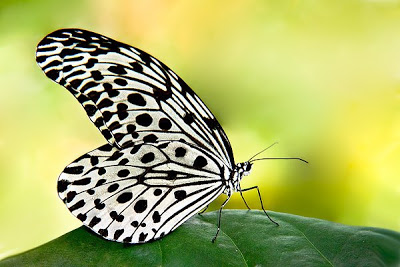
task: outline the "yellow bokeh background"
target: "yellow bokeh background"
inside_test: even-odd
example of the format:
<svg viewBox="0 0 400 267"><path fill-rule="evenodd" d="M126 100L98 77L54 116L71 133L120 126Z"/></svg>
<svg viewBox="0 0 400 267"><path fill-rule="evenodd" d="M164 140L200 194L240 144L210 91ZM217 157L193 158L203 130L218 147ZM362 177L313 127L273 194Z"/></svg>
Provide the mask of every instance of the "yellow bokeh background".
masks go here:
<svg viewBox="0 0 400 267"><path fill-rule="evenodd" d="M265 1L258 0L218 1L151 0L145 1L115 0L54 1L46 0L1 0L0 5L0 207L0 258L37 246L79 226L79 221L72 216L57 197L56 179L66 165L81 155L106 142L87 117L80 105L65 89L46 78L34 61L36 44L47 34L59 28L76 27L95 31L145 50L165 63L181 76L204 101L220 121L232 143L236 161L244 161L273 142L280 142L262 155L270 157L301 157L309 161L308 165L299 161L283 160L258 161L251 174L242 181L242 188L259 184L266 209L319 218L352 225L372 226L400 230L400 0L357 0L323 1L309 0ZM260 208L256 192L246 192L245 196L253 208ZM226 208L246 208L237 193ZM220 197L210 208L217 209L222 202Z"/></svg>

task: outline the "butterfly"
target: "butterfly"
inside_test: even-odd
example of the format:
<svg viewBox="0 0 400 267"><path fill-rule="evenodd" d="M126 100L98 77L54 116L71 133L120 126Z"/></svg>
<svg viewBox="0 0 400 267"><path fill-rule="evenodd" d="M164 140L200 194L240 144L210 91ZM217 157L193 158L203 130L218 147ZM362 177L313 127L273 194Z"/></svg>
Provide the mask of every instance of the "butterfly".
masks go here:
<svg viewBox="0 0 400 267"><path fill-rule="evenodd" d="M82 105L90 119L106 139L108 143L83 155L67 166L59 176L57 187L59 196L71 213L93 231L106 239L126 243L144 243L161 238L174 230L192 216L198 213L224 192L227 197L219 211L217 232L213 240L217 237L220 227L221 211L233 193L256 189L259 195L262 208L269 219L277 225L265 212L258 187L241 189L240 180L250 173L254 159L235 164L230 142L218 121L202 101L181 78L160 61L143 51L99 34L81 29L60 29L46 36L37 46L36 61L47 77L66 88Z"/></svg>

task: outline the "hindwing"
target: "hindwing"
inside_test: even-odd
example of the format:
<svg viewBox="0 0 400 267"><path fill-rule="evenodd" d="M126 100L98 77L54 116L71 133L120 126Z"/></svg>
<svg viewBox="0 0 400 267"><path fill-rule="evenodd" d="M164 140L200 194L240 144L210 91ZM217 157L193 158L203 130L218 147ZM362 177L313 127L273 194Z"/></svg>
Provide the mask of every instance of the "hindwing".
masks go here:
<svg viewBox="0 0 400 267"><path fill-rule="evenodd" d="M207 151L192 144L179 141L162 141L164 142L147 143L127 148L119 149L108 144L98 148L80 157L65 168L58 181L58 189L59 195L73 215L79 219L95 232L107 239L121 242L134 243L142 243L159 238L169 233L216 198L225 190L225 180L229 178L228 170L222 161L213 157Z"/></svg>

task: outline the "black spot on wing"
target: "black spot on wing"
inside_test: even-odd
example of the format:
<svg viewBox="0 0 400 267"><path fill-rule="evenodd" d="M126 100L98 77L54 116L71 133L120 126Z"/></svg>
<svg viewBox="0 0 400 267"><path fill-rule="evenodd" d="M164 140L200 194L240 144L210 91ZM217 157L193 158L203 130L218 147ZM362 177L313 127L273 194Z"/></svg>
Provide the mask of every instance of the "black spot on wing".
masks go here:
<svg viewBox="0 0 400 267"><path fill-rule="evenodd" d="M177 174L179 174L175 171L171 170L172 171L168 171L167 175L168 179L173 180L175 180L177 178Z"/></svg>
<svg viewBox="0 0 400 267"><path fill-rule="evenodd" d="M108 230L106 229L99 229L98 233L102 236L105 237L109 236L108 235Z"/></svg>
<svg viewBox="0 0 400 267"><path fill-rule="evenodd" d="M141 73L143 71L143 67L137 62L131 62L133 63L129 63L132 67L135 72Z"/></svg>
<svg viewBox="0 0 400 267"><path fill-rule="evenodd" d="M50 78L51 80L56 81L59 76L60 71L53 69L45 72L46 76Z"/></svg>
<svg viewBox="0 0 400 267"><path fill-rule="evenodd" d="M114 121L108 128L112 131L113 131L122 127L122 126L118 121Z"/></svg>
<svg viewBox="0 0 400 267"><path fill-rule="evenodd" d="M73 69L72 65L67 65L63 67L63 72L68 72L72 70Z"/></svg>
<svg viewBox="0 0 400 267"><path fill-rule="evenodd" d="M114 83L116 83L116 84L121 86L125 86L127 85L127 81L124 79L120 78L116 78L115 80L114 78Z"/></svg>
<svg viewBox="0 0 400 267"><path fill-rule="evenodd" d="M106 179L99 179L96 184L95 186L97 186L95 187L99 186L103 185L106 181Z"/></svg>
<svg viewBox="0 0 400 267"><path fill-rule="evenodd" d="M148 163L154 160L155 158L155 156L153 152L149 152L149 153L144 154L142 158L141 157L141 162L144 163Z"/></svg>
<svg viewBox="0 0 400 267"><path fill-rule="evenodd" d="M105 174L106 173L106 169L103 167L102 167L98 169L98 174L101 175Z"/></svg>
<svg viewBox="0 0 400 267"><path fill-rule="evenodd" d="M161 130L165 130L165 131L170 129L172 126L172 124L170 120L166 118L161 118L159 121L159 126Z"/></svg>
<svg viewBox="0 0 400 267"><path fill-rule="evenodd" d="M132 132L131 135L133 139L135 139L139 137L139 134L136 132Z"/></svg>
<svg viewBox="0 0 400 267"><path fill-rule="evenodd" d="M121 204L125 203L132 199L133 195L131 192L125 192L123 193L117 197L116 201Z"/></svg>
<svg viewBox="0 0 400 267"><path fill-rule="evenodd" d="M117 216L115 220L118 222L122 222L123 221L125 217L121 214Z"/></svg>
<svg viewBox="0 0 400 267"><path fill-rule="evenodd" d="M146 235L143 231L139 236L139 242L141 242L145 241L145 240L148 235L146 232Z"/></svg>
<svg viewBox="0 0 400 267"><path fill-rule="evenodd" d="M114 65L116 66L111 66L107 69L111 72L115 74L120 75L127 74L127 73L124 67L120 65Z"/></svg>
<svg viewBox="0 0 400 267"><path fill-rule="evenodd" d="M186 192L187 191L182 190L178 190L174 192L174 194L175 198L179 201L185 199L187 195Z"/></svg>
<svg viewBox="0 0 400 267"><path fill-rule="evenodd" d="M129 237L125 237L123 240L124 243L131 243L132 239L132 237L128 236Z"/></svg>
<svg viewBox="0 0 400 267"><path fill-rule="evenodd" d="M111 185L107 188L107 190L110 194L111 193L115 191L119 188L119 184L117 183L115 183Z"/></svg>
<svg viewBox="0 0 400 267"><path fill-rule="evenodd" d="M154 98L158 101L164 101L170 98L171 98L172 94L173 93L169 90L163 91L165 90L154 90L153 94Z"/></svg>
<svg viewBox="0 0 400 267"><path fill-rule="evenodd" d="M135 212L140 213L144 212L147 208L147 200L139 200L135 203L134 208Z"/></svg>
<svg viewBox="0 0 400 267"><path fill-rule="evenodd" d="M99 202L99 201L95 203L95 208L99 210L101 210L105 208L105 204L101 202Z"/></svg>
<svg viewBox="0 0 400 267"><path fill-rule="evenodd" d="M143 139L143 142L148 143L152 143L156 142L158 138L157 136L153 134L148 134L150 135L146 135Z"/></svg>
<svg viewBox="0 0 400 267"><path fill-rule="evenodd" d="M168 145L169 143L168 142L164 142L164 143L159 144L157 147L161 149L165 149Z"/></svg>
<svg viewBox="0 0 400 267"><path fill-rule="evenodd" d="M175 149L175 157L184 157L186 153L186 149L182 147L179 147Z"/></svg>
<svg viewBox="0 0 400 267"><path fill-rule="evenodd" d="M102 113L104 121L108 122L111 118L113 115L110 111L106 111L102 112Z"/></svg>
<svg viewBox="0 0 400 267"><path fill-rule="evenodd" d="M112 210L109 214L112 220L113 218L114 220L118 217L118 213L117 212L113 210L113 212Z"/></svg>
<svg viewBox="0 0 400 267"><path fill-rule="evenodd" d="M118 142L119 142L123 139L125 135L122 133L116 133L114 136L115 140Z"/></svg>
<svg viewBox="0 0 400 267"><path fill-rule="evenodd" d="M104 79L104 77L101 73L100 71L96 70L92 71L91 70L91 75L94 80L96 81L100 81Z"/></svg>
<svg viewBox="0 0 400 267"><path fill-rule="evenodd" d="M186 124L190 124L194 122L194 118L192 114L191 113L187 113L184 117L183 119Z"/></svg>
<svg viewBox="0 0 400 267"><path fill-rule="evenodd" d="M78 209L82 208L85 204L85 201L83 200L81 200L79 201L70 207L69 208L69 209L71 212Z"/></svg>
<svg viewBox="0 0 400 267"><path fill-rule="evenodd" d="M155 211L152 216L153 222L156 223L160 222L161 218L161 217L158 211Z"/></svg>
<svg viewBox="0 0 400 267"><path fill-rule="evenodd" d="M96 205L95 208L99 210L101 210L105 208L105 204L104 203L100 203Z"/></svg>
<svg viewBox="0 0 400 267"><path fill-rule="evenodd" d="M200 169L204 167L208 164L206 159L202 156L198 156L195 160L193 164L193 168L194 167L198 169Z"/></svg>
<svg viewBox="0 0 400 267"><path fill-rule="evenodd" d="M59 193L65 192L65 191L70 184L70 182L66 180L59 180L57 185L57 189Z"/></svg>
<svg viewBox="0 0 400 267"><path fill-rule="evenodd" d="M125 111L129 108L128 107L126 104L122 103L118 103L117 106L117 110L120 112Z"/></svg>
<svg viewBox="0 0 400 267"><path fill-rule="evenodd" d="M63 172L69 174L79 174L83 173L84 167L85 166L77 166L73 167L66 167Z"/></svg>
<svg viewBox="0 0 400 267"><path fill-rule="evenodd" d="M83 222L87 219L87 215L85 214L79 213L81 214L78 214L77 218Z"/></svg>
<svg viewBox="0 0 400 267"><path fill-rule="evenodd" d="M125 169L118 171L117 176L122 178L123 177L127 177L130 173L128 169Z"/></svg>
<svg viewBox="0 0 400 267"><path fill-rule="evenodd" d="M123 120L129 116L129 113L125 111L120 112L116 113L118 114L118 118L121 120Z"/></svg>
<svg viewBox="0 0 400 267"><path fill-rule="evenodd" d="M87 83L82 87L81 91L84 92L91 88L95 87L99 84L98 83L91 81ZM94 91L93 91L88 94L89 98L93 100L90 94L93 93L98 93ZM96 99L95 99L96 101L98 100Z"/></svg>
<svg viewBox="0 0 400 267"><path fill-rule="evenodd" d="M145 113L138 115L136 118L136 120L137 124L138 124L145 127L149 126L152 122L153 120L151 116L147 113Z"/></svg>
<svg viewBox="0 0 400 267"><path fill-rule="evenodd" d="M127 133L131 133L135 131L136 130L136 126L132 124L130 124L126 126L127 132Z"/></svg>
<svg viewBox="0 0 400 267"><path fill-rule="evenodd" d="M102 84L102 85L106 92L109 92L107 93L111 92L112 88L113 88L112 85L112 84L106 82Z"/></svg>
<svg viewBox="0 0 400 267"><path fill-rule="evenodd" d="M77 180L73 181L72 185L73 184L74 185L87 185L91 182L91 178L84 178Z"/></svg>
<svg viewBox="0 0 400 267"><path fill-rule="evenodd" d="M92 165L93 166L97 165L99 162L99 161L98 157L94 156L93 155L90 159L90 161Z"/></svg>
<svg viewBox="0 0 400 267"><path fill-rule="evenodd" d="M117 113L120 120L122 120L128 117L129 115L129 113L127 111L128 107L127 105L123 103L119 103L117 106Z"/></svg>
<svg viewBox="0 0 400 267"><path fill-rule="evenodd" d="M94 216L89 223L88 226L92 228L93 227L101 221L101 219L95 216Z"/></svg>
<svg viewBox="0 0 400 267"><path fill-rule="evenodd" d="M146 105L146 102L142 95L138 93L133 93L129 95L128 96L127 98L128 102L129 102L133 104L138 106L142 106L142 107Z"/></svg>
<svg viewBox="0 0 400 267"><path fill-rule="evenodd" d="M132 155L137 153L139 150L141 146L139 145L134 146L131 150L130 153L131 155L132 153Z"/></svg>
<svg viewBox="0 0 400 267"><path fill-rule="evenodd" d="M95 191L93 189L89 189L88 191L87 189L87 193L90 195L94 195Z"/></svg>
<svg viewBox="0 0 400 267"><path fill-rule="evenodd" d="M118 165L123 166L127 164L128 162L129 164L129 160L125 158L121 160L118 164Z"/></svg>
<svg viewBox="0 0 400 267"><path fill-rule="evenodd" d="M96 104L98 105L96 106L100 109L112 106L114 103L114 102L107 98L103 99L100 103Z"/></svg>
<svg viewBox="0 0 400 267"><path fill-rule="evenodd" d="M74 88L78 88L82 82L84 80L80 79L76 79L72 81L70 82L72 83L70 83L73 89Z"/></svg>
<svg viewBox="0 0 400 267"><path fill-rule="evenodd" d="M207 118L203 118L203 119L209 128L213 130L217 128L218 128L219 125L217 121L215 120L217 119Z"/></svg>
<svg viewBox="0 0 400 267"><path fill-rule="evenodd" d="M99 151L108 152L112 151L113 147L109 144L106 144L98 148Z"/></svg>
<svg viewBox="0 0 400 267"><path fill-rule="evenodd" d="M125 229L119 229L115 231L114 235L114 239L116 240L123 234L124 230Z"/></svg>
<svg viewBox="0 0 400 267"><path fill-rule="evenodd" d="M98 60L94 58L90 58L86 64L85 63L86 68L92 68L97 62L98 64Z"/></svg>
<svg viewBox="0 0 400 267"><path fill-rule="evenodd" d="M77 195L76 191L71 191L67 193L66 199L66 203L70 203L76 196Z"/></svg>

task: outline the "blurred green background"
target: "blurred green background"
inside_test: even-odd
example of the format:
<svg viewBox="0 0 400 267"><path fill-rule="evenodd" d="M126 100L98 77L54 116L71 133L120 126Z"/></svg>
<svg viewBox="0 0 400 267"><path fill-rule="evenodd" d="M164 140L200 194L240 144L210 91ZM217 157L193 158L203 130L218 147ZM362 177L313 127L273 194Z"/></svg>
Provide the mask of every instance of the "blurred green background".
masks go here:
<svg viewBox="0 0 400 267"><path fill-rule="evenodd" d="M46 78L34 61L36 45L46 34L59 28L77 27L95 31L145 50L171 67L194 89L215 114L230 138L237 162L243 161L274 142L280 142L262 155L271 157L296 156L310 161L309 165L296 161L282 160L260 161L255 164L252 174L243 180L242 188L259 184L266 209L320 218L347 224L373 226L400 230L400 5L398 0L357 0L327 1L323 0L263 1L250 0L228 1L183 1L76 0L68 1L32 0L1 0L0 5L0 86L0 258L37 246L79 226L80 222L71 215L57 196L56 183L59 174L69 162L106 142L69 92ZM245 196L254 208L260 208L256 192L246 192ZM226 208L246 208L237 193ZM218 199L211 208L216 210L224 199Z"/></svg>

